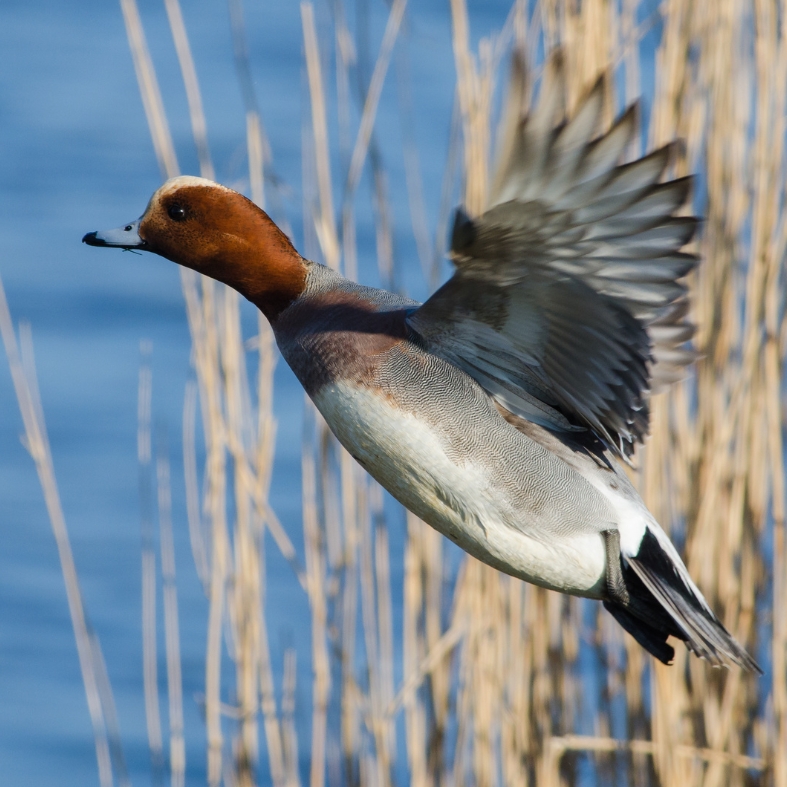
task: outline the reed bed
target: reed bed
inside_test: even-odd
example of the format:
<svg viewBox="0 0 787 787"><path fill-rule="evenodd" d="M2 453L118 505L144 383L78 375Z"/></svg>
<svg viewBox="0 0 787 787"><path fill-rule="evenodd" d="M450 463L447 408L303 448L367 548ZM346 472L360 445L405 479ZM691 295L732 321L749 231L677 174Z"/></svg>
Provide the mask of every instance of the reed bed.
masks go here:
<svg viewBox="0 0 787 787"><path fill-rule="evenodd" d="M632 472L651 510L680 545L690 571L724 623L765 665L765 677L711 668L679 649L671 668L654 662L595 604L522 584L464 556L461 561L437 533L408 513L404 549L391 549L388 531L393 510L379 489L338 444L307 402L302 454L304 554L299 554L268 501L275 435L272 378L276 357L271 331L261 316L256 337L242 336L238 295L184 270L182 277L197 383L187 392L183 427L189 525L195 563L209 601L205 654L205 714L209 785L452 785L658 785L684 787L787 785L787 589L784 523L785 309L785 102L787 98L787 6L776 0L664 1L657 5L636 0L549 0L514 4L502 29L473 48L466 0L450 0L450 15L457 78L455 120L438 220L433 232L425 225L418 153L406 134L403 155L415 239L424 277L432 287L438 278L452 197L477 213L485 202L500 92L511 47L522 47L537 78L544 51L564 45L573 103L600 72L613 82L609 119L640 94L642 72L655 72L648 126L632 156L677 137L684 142L673 164L674 175L700 172L693 208L706 218L695 248L704 260L690 283L700 359L690 377L654 399L651 435ZM304 254L355 277L359 255L355 196L365 171L371 175L378 265L383 282L402 281L392 249L392 221L375 122L384 81L396 77L401 97L409 96L406 57L396 48L409 12L405 0L393 0L376 59L365 80L342 0L330 3L330 36L317 34L313 3L301 3L308 114L303 133ZM179 785L185 775L174 567L168 513L168 468L161 454L157 466L171 729L161 728L157 696L148 700L151 752ZM276 680L266 615L266 554L271 547L283 553L310 602L311 652L286 652L282 680ZM135 0L120 0L161 175L177 174L177 161ZM233 40L245 100L250 196L263 206L270 153L250 74L240 0L230 0ZM182 71L202 175L213 176L199 86L178 0L165 2ZM311 664L309 724L296 723L296 660ZM144 368L140 392L140 459L151 465L148 389ZM146 565L146 631L155 623L152 535ZM110 764L106 732L96 738L103 784ZM90 671L85 678L92 713L101 712ZM198 414L205 454L195 449ZM339 118L340 138L332 139L330 117ZM227 661L233 665L233 681L221 683ZM400 564L404 581L392 582Z"/></svg>

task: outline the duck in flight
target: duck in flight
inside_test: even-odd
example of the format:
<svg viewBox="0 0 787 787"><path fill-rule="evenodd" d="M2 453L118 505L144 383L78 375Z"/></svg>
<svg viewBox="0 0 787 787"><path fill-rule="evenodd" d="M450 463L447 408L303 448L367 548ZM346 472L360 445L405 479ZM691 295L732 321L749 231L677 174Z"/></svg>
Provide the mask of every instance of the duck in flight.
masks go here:
<svg viewBox="0 0 787 787"><path fill-rule="evenodd" d="M666 534L647 509L621 467L648 432L650 395L681 377L693 357L685 277L697 264L696 256L680 251L695 233L696 218L675 215L688 199L690 178L662 181L673 149L668 145L630 163L620 163L638 132L636 104L604 129L605 79L601 78L567 118L565 69L559 50L546 63L537 107L527 112L524 68L515 57L494 175L484 213L472 217L457 209L451 240L452 277L423 304L348 280L326 266L304 259L266 213L239 193L211 181L189 176L170 179L154 194L141 218L117 229L88 233L82 240L89 245L147 250L230 285L257 306L271 323L280 350L340 443L398 501L476 558L508 574L549 589L600 600L621 626L661 662L672 662L671 635L712 664L762 670L713 613Z"/></svg>

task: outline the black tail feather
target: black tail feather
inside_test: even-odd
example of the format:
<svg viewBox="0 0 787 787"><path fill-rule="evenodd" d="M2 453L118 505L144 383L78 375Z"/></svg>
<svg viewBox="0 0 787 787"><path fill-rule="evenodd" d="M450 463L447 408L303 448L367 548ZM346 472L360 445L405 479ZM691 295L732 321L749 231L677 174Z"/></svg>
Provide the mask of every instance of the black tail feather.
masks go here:
<svg viewBox="0 0 787 787"><path fill-rule="evenodd" d="M732 664L763 674L759 665L731 635L707 606L697 590L682 577L671 556L663 549L655 535L647 530L636 556L621 560L622 573L630 599L623 605L617 600L604 601L604 605L623 628L627 631L647 650L664 663L669 663L675 654L673 648L666 644L667 637L671 635L686 642L687 647L696 655L707 660L716 667Z"/></svg>
<svg viewBox="0 0 787 787"><path fill-rule="evenodd" d="M623 606L613 601L604 600L603 604L616 620L641 646L658 659L665 664L671 664L675 654L674 648L667 644L668 633L644 622L632 614Z"/></svg>

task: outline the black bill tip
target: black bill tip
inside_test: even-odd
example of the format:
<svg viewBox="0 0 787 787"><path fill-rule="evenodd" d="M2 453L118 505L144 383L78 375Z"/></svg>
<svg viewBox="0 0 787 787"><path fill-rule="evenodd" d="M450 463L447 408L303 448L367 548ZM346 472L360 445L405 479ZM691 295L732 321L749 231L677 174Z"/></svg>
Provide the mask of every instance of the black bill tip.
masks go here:
<svg viewBox="0 0 787 787"><path fill-rule="evenodd" d="M105 246L107 242L97 237L97 233L95 230L94 232L90 232L84 235L82 239L82 242L88 245L95 246Z"/></svg>

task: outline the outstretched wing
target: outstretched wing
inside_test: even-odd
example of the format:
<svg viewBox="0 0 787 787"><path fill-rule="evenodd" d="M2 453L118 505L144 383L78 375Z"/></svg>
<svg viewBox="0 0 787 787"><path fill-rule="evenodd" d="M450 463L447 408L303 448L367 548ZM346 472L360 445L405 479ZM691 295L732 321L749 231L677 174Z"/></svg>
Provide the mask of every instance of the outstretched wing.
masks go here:
<svg viewBox="0 0 787 787"><path fill-rule="evenodd" d="M674 215L688 198L690 178L660 182L672 154L670 145L626 165L619 163L638 129L636 105L631 107L604 133L600 133L606 79L599 79L570 119L566 120L565 75L560 51L547 62L537 109L525 117L524 69L515 59L496 170L486 211L475 219L457 210L450 251L456 270L452 278L408 318L410 326L431 352L453 362L478 381L503 407L520 416L553 429L591 428L618 454L629 456L648 431L648 399L652 391L677 379L695 356L686 345L694 330L687 320L686 286L680 281L697 263L696 257L679 251L694 235L697 219Z"/></svg>

